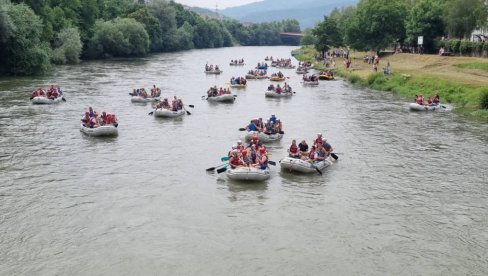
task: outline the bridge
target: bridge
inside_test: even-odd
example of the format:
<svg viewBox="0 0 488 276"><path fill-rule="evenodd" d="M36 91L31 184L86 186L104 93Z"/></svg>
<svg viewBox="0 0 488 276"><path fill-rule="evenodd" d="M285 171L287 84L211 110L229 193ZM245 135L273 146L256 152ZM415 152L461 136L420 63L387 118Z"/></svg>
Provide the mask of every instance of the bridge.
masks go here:
<svg viewBox="0 0 488 276"><path fill-rule="evenodd" d="M287 32L282 32L281 31L280 36L291 37L303 37L303 33Z"/></svg>

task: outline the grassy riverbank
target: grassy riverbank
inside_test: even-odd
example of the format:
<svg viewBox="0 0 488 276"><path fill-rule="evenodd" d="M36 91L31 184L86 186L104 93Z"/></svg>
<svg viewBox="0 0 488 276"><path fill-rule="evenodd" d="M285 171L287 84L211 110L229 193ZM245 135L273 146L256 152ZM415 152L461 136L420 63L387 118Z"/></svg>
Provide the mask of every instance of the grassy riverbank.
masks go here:
<svg viewBox="0 0 488 276"><path fill-rule="evenodd" d="M363 57L368 54L356 52L350 55L353 61L353 69L349 71L344 68L344 59L336 58L336 74L345 78L357 85L368 87L378 90L391 91L399 95L408 101L412 100L417 93L426 96L439 94L443 102L453 103L456 113L479 121L488 122L488 69L488 60L481 58L459 57L442 57L435 55L398 54L383 57L378 68L379 73L390 61L392 74L388 76L374 72L371 65L363 62ZM317 52L311 47L303 47L295 57L299 60L313 61ZM317 63L314 69L322 69L324 65Z"/></svg>

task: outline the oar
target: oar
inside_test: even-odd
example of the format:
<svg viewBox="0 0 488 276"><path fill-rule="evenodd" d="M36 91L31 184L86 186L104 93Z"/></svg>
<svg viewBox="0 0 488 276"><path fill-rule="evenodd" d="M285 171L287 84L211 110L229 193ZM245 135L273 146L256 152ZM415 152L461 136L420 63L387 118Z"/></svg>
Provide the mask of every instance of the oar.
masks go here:
<svg viewBox="0 0 488 276"><path fill-rule="evenodd" d="M188 114L186 115L191 115L191 113L185 109L184 105L183 108L186 112Z"/></svg>
<svg viewBox="0 0 488 276"><path fill-rule="evenodd" d="M269 160L268 159L268 163L271 165L276 166L276 162Z"/></svg>
<svg viewBox="0 0 488 276"><path fill-rule="evenodd" d="M334 153L329 154L336 160L337 160L340 158Z"/></svg>
<svg viewBox="0 0 488 276"><path fill-rule="evenodd" d="M316 166L312 164L312 167L316 169L316 170L321 176L323 174Z"/></svg>
<svg viewBox="0 0 488 276"><path fill-rule="evenodd" d="M66 101L66 100L63 96L62 99L65 103Z"/></svg>
<svg viewBox="0 0 488 276"><path fill-rule="evenodd" d="M194 105L187 105L189 106L187 107L194 108Z"/></svg>
<svg viewBox="0 0 488 276"><path fill-rule="evenodd" d="M224 162L229 161L230 158L226 156L225 157L221 157L221 161Z"/></svg>
<svg viewBox="0 0 488 276"><path fill-rule="evenodd" d="M226 171L227 170L227 166L224 167L219 169L215 172L217 172L219 174Z"/></svg>
<svg viewBox="0 0 488 276"><path fill-rule="evenodd" d="M154 111L153 111L149 113L147 114L149 115L153 115L154 113Z"/></svg>
<svg viewBox="0 0 488 276"><path fill-rule="evenodd" d="M246 131L246 128L239 128L239 131Z"/></svg>
<svg viewBox="0 0 488 276"><path fill-rule="evenodd" d="M217 168L221 167L225 165L227 165L227 163L226 163L213 167L206 169L206 171L212 171L216 169Z"/></svg>

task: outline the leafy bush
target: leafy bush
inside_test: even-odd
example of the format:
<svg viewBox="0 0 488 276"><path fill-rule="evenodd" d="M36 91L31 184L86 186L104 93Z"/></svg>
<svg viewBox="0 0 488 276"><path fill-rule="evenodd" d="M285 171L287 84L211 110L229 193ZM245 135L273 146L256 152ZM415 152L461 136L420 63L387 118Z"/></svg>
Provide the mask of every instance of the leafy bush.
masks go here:
<svg viewBox="0 0 488 276"><path fill-rule="evenodd" d="M459 52L461 41L459 40L451 40L449 43L449 51L453 53L458 54Z"/></svg>
<svg viewBox="0 0 488 276"><path fill-rule="evenodd" d="M469 41L463 40L460 45L459 50L461 55L471 55L473 51L474 45L473 43Z"/></svg>
<svg viewBox="0 0 488 276"><path fill-rule="evenodd" d="M77 28L66 28L61 31L57 36L55 44L56 48L54 49L52 54L51 61L56 64L75 64L79 63L79 59L82 49L82 44L79 32Z"/></svg>
<svg viewBox="0 0 488 276"><path fill-rule="evenodd" d="M98 21L95 25L94 34L89 44L89 52L92 57L96 58L108 56L120 57L129 56L142 56L147 54L149 50L149 37L142 24L131 18L116 18L115 20L109 21Z"/></svg>

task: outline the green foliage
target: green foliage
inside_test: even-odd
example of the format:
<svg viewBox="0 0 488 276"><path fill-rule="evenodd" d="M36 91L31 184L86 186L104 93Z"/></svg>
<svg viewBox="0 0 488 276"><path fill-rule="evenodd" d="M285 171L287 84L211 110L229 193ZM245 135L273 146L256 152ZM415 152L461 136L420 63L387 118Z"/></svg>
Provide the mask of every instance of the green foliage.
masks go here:
<svg viewBox="0 0 488 276"><path fill-rule="evenodd" d="M57 35L56 46L53 50L51 61L56 64L76 64L80 62L79 58L81 54L82 48L82 44L79 32L77 28L65 28Z"/></svg>
<svg viewBox="0 0 488 276"><path fill-rule="evenodd" d="M312 29L305 29L303 32L303 36L301 40L301 45L313 45L317 43L317 40L313 34L313 33Z"/></svg>
<svg viewBox="0 0 488 276"><path fill-rule="evenodd" d="M481 93L480 100L480 108L484 109L488 109L488 89L484 89Z"/></svg>
<svg viewBox="0 0 488 276"><path fill-rule="evenodd" d="M462 38L469 38L472 31L478 26L487 25L486 21L488 17L488 3L484 0L447 0L445 6L445 20L447 24L447 28L451 37Z"/></svg>
<svg viewBox="0 0 488 276"><path fill-rule="evenodd" d="M2 28L7 31L3 34L0 43L0 74L27 75L44 73L49 67L49 62L50 50L47 44L41 41L42 28L43 28L41 20L34 12L31 8L24 4L12 4L8 3L2 6L3 14L3 20Z"/></svg>
<svg viewBox="0 0 488 276"><path fill-rule="evenodd" d="M96 58L111 56L117 57L134 56L142 56L148 53L149 49L149 37L142 24L131 18L117 18L110 21L100 21L95 24L94 33L89 45L91 57Z"/></svg>
<svg viewBox="0 0 488 276"><path fill-rule="evenodd" d="M418 36L424 36L424 49L431 52L434 50L434 39L443 35L445 27L443 19L443 8L442 3L438 0L421 0L415 1L406 21L406 28L407 40L410 45L416 45Z"/></svg>
<svg viewBox="0 0 488 276"><path fill-rule="evenodd" d="M461 41L459 40L452 40L450 41L449 42L449 51L453 53L459 53L460 45L461 45Z"/></svg>
<svg viewBox="0 0 488 276"><path fill-rule="evenodd" d="M326 52L332 47L336 47L341 46L343 42L342 37L337 26L337 22L333 19L325 16L323 21L316 25L316 27L312 30L312 34L316 37L315 47L317 50L322 52L322 56Z"/></svg>
<svg viewBox="0 0 488 276"><path fill-rule="evenodd" d="M347 30L347 43L353 48L359 50L376 50L383 49L394 43L403 41L405 37L405 27L404 23L407 17L407 10L406 1L402 0L361 0L358 4L355 14L352 18Z"/></svg>
<svg viewBox="0 0 488 276"><path fill-rule="evenodd" d="M471 55L471 53L475 50L475 46L472 42L464 40L464 41L461 42L459 50L461 55Z"/></svg>

